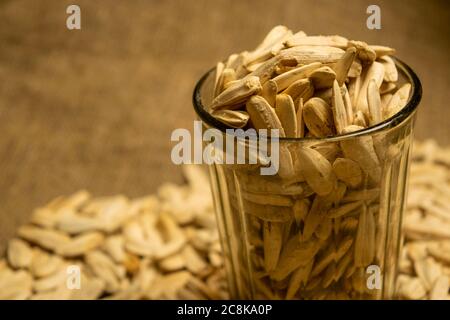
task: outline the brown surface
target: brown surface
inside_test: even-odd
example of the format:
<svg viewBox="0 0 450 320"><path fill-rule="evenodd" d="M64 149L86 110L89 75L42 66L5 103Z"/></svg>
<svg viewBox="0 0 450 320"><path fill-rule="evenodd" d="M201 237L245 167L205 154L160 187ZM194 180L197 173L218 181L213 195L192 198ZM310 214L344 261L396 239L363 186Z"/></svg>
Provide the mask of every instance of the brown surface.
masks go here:
<svg viewBox="0 0 450 320"><path fill-rule="evenodd" d="M60 194L67 194L81 188L87 188L97 195L123 193L134 196L150 193L164 180L180 180L179 170L170 163L170 132L177 127L192 127L191 93L196 80L218 60L233 52L253 47L274 24L286 24L294 30L303 29L308 33L323 34L337 34L395 47L399 56L416 70L423 82L424 97L417 125L417 137L435 137L443 144L450 144L449 113L447 106L450 96L448 89L450 64L449 23L450 13L448 1L377 1L382 10L382 31L371 31L365 28L366 8L373 1L229 1L192 0L188 1L75 1L82 9L82 31L70 31L65 28L65 8L74 1L51 0L23 1L0 1L0 204L0 242L11 235L16 225L24 220L32 208Z"/></svg>

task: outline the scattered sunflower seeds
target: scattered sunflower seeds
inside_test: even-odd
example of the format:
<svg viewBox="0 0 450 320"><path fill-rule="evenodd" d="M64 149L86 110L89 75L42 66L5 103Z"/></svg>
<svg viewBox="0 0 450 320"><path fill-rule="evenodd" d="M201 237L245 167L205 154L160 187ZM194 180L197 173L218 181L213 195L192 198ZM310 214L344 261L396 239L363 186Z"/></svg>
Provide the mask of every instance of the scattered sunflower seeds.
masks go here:
<svg viewBox="0 0 450 320"><path fill-rule="evenodd" d="M203 170L196 166L184 166L184 172L189 184L182 186L166 184L159 189L159 194L138 199L130 200L123 196L103 198L93 198L84 190L67 197L60 197L34 212L29 223L18 229L17 237L10 240L4 258L0 257L0 299L151 299L211 299L228 298L218 235L215 225L208 180ZM73 266L79 270L80 289L72 289L68 287ZM181 223L175 222L180 220L179 205L193 217L183 218ZM104 223L106 218L114 228L107 228ZM72 226L67 217L68 212L73 222ZM119 204L119 213L114 213ZM214 223L205 223L208 219Z"/></svg>

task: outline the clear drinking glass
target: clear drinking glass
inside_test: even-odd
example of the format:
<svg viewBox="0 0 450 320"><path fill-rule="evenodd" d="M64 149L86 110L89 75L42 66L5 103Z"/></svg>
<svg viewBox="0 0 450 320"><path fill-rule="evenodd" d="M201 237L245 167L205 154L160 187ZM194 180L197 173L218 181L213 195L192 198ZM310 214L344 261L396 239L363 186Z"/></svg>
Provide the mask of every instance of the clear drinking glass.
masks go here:
<svg viewBox="0 0 450 320"><path fill-rule="evenodd" d="M231 298L238 299L390 299L394 297L399 255L402 238L401 227L404 208L414 120L417 107L421 98L421 84L414 72L404 63L396 59L400 81L411 83L412 89L408 103L403 110L389 119L373 127L343 135L327 138L280 138L280 149L289 150L296 175L287 180L278 174L273 176L261 176L257 165L212 164L209 168L216 213L224 256ZM195 89L193 99L194 107L205 128L218 128L225 139L225 126L207 113L203 107L209 105L212 99L215 71L211 70L201 78ZM313 189L333 188L329 194L318 195L307 182L311 164L306 164L300 154L306 149L318 152L330 162L325 167L332 170L330 176L323 178L324 184ZM340 168L339 177L334 173ZM240 142L250 148L246 141Z"/></svg>

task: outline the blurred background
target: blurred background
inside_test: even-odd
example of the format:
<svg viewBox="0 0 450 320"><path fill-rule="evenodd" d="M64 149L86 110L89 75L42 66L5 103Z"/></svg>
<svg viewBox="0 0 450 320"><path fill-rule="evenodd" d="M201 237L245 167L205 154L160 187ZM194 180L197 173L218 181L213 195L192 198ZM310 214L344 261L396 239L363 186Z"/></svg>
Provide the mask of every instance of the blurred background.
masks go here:
<svg viewBox="0 0 450 320"><path fill-rule="evenodd" d="M191 128L194 117L191 101L193 87L202 74L231 53L253 48L275 24L283 24L295 31L302 30L309 34L337 34L350 38L397 48L398 57L406 62L418 73L423 85L424 93L417 121L416 138L434 138L442 145L450 144L449 78L450 62L450 3L445 0L373 1L289 0L188 0L69 1L61 0L0 0L0 252L5 239L13 235L15 228L26 220L32 209L61 194L69 194L84 188L97 196L122 193L132 197L153 193L163 181L181 182L180 169L170 162L170 134L174 128ZM366 9L372 3L381 7L382 30L367 30L366 25ZM66 7L75 3L81 7L81 30L67 30L66 25Z"/></svg>

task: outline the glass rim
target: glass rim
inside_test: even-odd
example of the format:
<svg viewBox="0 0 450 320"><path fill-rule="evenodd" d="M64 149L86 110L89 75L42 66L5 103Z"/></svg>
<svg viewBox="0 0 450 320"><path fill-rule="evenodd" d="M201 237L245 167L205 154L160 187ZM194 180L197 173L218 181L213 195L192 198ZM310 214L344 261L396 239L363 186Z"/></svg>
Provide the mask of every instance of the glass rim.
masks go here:
<svg viewBox="0 0 450 320"><path fill-rule="evenodd" d="M402 123L412 115L416 110L422 98L422 85L416 73L404 62L396 57L392 57L396 66L405 74L411 85L412 93L406 105L397 113L391 117L373 126L356 131L348 133L325 137L279 137L279 141L286 141L297 142L301 141L310 142L331 142L343 140L347 138L368 135L372 135L382 131L396 127ZM217 129L227 135L226 129L234 129L217 120L207 111L201 99L201 92L203 85L208 77L216 70L214 66L202 76L195 86L192 98L192 100L195 111L201 120L210 127Z"/></svg>

